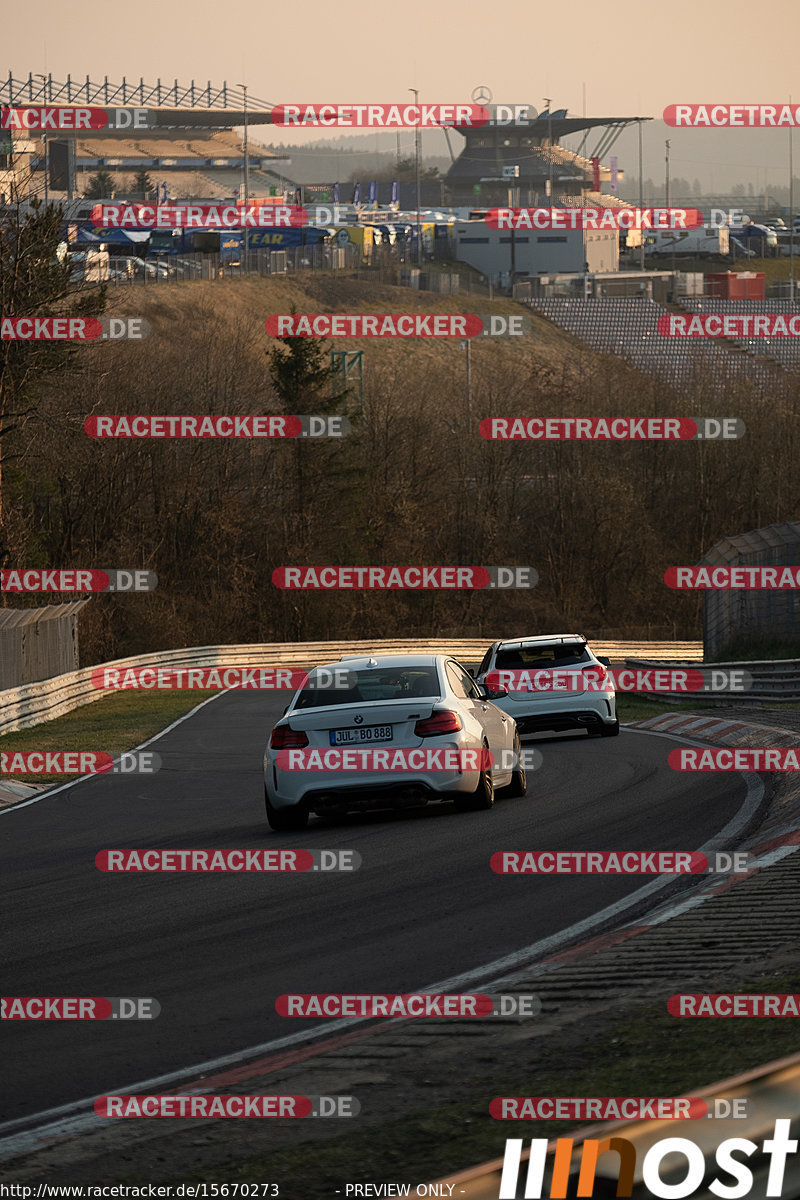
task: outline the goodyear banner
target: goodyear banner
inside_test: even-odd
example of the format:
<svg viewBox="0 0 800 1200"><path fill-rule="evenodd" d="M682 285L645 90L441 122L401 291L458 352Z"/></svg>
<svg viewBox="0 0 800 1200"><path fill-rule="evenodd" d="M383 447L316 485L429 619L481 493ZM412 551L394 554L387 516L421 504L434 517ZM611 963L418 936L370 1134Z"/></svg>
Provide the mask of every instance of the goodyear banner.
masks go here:
<svg viewBox="0 0 800 1200"><path fill-rule="evenodd" d="M290 249L301 246L314 246L325 242L329 230L313 227L277 230L273 229L254 230L250 231L248 243L251 250L271 250Z"/></svg>

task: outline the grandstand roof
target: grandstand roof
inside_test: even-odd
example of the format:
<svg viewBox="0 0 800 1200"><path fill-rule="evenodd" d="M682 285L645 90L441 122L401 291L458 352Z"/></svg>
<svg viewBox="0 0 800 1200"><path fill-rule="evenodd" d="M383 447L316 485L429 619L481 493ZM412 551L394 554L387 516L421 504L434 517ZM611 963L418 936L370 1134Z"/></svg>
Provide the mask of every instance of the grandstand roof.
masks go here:
<svg viewBox="0 0 800 1200"><path fill-rule="evenodd" d="M535 119L511 124L491 124L480 126L455 126L458 132L468 137L483 134L490 131L500 135L523 130L536 136L551 136L555 139L595 128L617 126L621 127L642 120L653 120L647 117L594 117L559 116L555 113L551 117L546 113L539 113Z"/></svg>

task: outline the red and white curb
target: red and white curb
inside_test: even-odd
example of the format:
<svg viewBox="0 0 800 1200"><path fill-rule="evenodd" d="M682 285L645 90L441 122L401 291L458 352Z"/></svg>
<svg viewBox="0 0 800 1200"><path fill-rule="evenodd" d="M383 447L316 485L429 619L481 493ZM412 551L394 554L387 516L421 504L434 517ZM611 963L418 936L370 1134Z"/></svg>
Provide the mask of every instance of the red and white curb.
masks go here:
<svg viewBox="0 0 800 1200"><path fill-rule="evenodd" d="M800 745L800 737L796 734L778 727L695 715L673 714L662 715L626 724L623 728L648 730L676 735L683 734L720 744L729 745L754 737L768 746L786 745L788 741Z"/></svg>
<svg viewBox="0 0 800 1200"><path fill-rule="evenodd" d="M652 928L696 907L728 890L800 849L800 817L772 829L769 837L764 837L765 830L761 830L752 844L746 844L740 849L746 849L750 857L747 871L733 874L699 889L688 898L669 901L657 907L649 914L646 922L623 927L615 932L619 941L636 933ZM624 728L680 736L725 746L755 744L768 747L800 746L800 737L794 732L773 726L694 715L665 714L632 723ZM800 779L793 788L800 794Z"/></svg>

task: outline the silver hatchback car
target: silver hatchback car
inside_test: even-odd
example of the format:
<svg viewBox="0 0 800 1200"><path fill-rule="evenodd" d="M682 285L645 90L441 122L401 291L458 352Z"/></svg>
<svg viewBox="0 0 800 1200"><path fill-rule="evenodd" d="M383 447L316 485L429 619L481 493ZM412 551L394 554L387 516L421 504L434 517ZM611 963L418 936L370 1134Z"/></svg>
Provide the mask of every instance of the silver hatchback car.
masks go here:
<svg viewBox="0 0 800 1200"><path fill-rule="evenodd" d="M476 680L493 688L506 688L509 694L495 699L494 703L515 719L519 734L584 728L591 735L610 737L618 735L620 726L616 710L616 698L613 683L607 672L608 660L595 657L582 634L567 633L546 635L493 642L476 672ZM514 686L524 682L524 690L514 690Z"/></svg>

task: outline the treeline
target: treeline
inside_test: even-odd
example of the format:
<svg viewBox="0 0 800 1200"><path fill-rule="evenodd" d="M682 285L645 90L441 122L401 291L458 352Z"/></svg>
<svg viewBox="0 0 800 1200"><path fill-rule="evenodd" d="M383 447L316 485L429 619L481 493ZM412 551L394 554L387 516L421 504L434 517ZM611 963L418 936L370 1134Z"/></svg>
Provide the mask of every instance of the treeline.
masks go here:
<svg viewBox="0 0 800 1200"><path fill-rule="evenodd" d="M671 592L662 581L667 566L694 563L719 537L798 516L798 383L783 375L771 392L704 378L676 392L642 376L617 360L590 354L537 318L525 343L485 339L472 343L469 427L463 353L456 342L373 340L348 347L364 350L363 400L353 378L344 398L326 373L330 345L300 361L267 338L262 325L266 313L303 309L466 309L462 298L442 298L320 276L311 281L250 280L146 290L134 286L113 301L122 313L147 316L153 331L149 340L81 348L86 370L43 379L29 399L29 414L5 438L4 517L0 530L2 566L143 567L157 572L160 586L151 595L95 597L80 619L83 663L183 645L405 636L508 636L558 630L619 634L649 626L657 637L699 637L700 596ZM479 419L488 416L707 416L741 418L748 433L736 443L489 443L478 436ZM532 565L541 579L531 592L281 591L271 583L273 569L294 564ZM87 415L244 413L347 413L353 432L340 440L96 440L82 432Z"/></svg>

